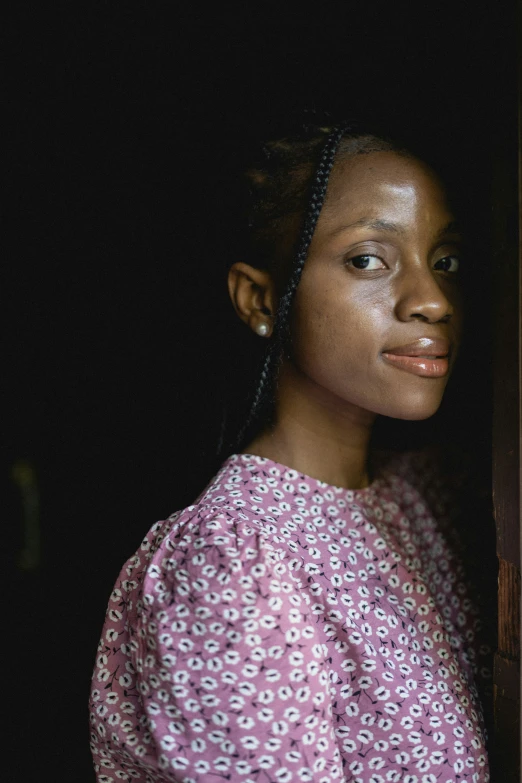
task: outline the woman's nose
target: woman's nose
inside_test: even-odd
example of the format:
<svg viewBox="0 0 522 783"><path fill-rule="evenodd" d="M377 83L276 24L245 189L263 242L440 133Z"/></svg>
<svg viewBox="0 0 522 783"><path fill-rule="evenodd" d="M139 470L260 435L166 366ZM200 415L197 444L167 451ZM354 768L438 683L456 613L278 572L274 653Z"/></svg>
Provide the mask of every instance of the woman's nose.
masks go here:
<svg viewBox="0 0 522 783"><path fill-rule="evenodd" d="M401 278L397 281L396 314L399 320L406 321L417 318L433 323L443 320L448 322L454 314L454 305L446 294L436 273L426 264L411 266L403 271Z"/></svg>

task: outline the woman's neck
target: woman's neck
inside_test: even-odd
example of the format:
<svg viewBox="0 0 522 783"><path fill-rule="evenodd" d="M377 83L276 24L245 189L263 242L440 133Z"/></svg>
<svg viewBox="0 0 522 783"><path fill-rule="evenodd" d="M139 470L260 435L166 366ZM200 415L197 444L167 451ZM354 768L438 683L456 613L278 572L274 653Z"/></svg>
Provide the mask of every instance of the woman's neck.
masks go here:
<svg viewBox="0 0 522 783"><path fill-rule="evenodd" d="M277 398L273 423L265 428L244 448L242 453L249 453L268 458L332 485L353 489L360 489L369 485L373 480L369 451L371 434L376 415L328 395L318 385L305 381L288 367L280 375L278 382Z"/></svg>

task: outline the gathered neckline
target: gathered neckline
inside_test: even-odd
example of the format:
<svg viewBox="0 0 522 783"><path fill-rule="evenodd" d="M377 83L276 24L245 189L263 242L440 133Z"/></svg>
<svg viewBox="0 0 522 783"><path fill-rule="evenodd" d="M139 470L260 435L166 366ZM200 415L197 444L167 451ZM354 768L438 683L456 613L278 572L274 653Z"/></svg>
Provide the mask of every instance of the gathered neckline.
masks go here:
<svg viewBox="0 0 522 783"><path fill-rule="evenodd" d="M289 466L266 457L261 456L249 453L234 453L229 456L225 462L225 464L232 462L241 463L246 467L254 465L259 467L266 466L278 469L282 479L291 480L300 479L308 484L314 485L322 491L331 491L338 495L343 493L350 498L362 498L366 496L373 496L378 488L380 488L385 482L382 475L375 476L373 480L368 486L361 488L351 488L330 484ZM285 476L286 473L295 474L290 476Z"/></svg>

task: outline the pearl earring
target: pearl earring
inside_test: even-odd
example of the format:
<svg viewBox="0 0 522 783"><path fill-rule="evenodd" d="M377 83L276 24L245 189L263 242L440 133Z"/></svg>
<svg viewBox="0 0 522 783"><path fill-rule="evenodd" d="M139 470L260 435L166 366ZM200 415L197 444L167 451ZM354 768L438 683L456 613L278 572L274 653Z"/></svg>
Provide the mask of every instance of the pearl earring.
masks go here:
<svg viewBox="0 0 522 783"><path fill-rule="evenodd" d="M265 336L268 334L269 328L267 324L263 322L259 323L256 327L256 333L261 336Z"/></svg>

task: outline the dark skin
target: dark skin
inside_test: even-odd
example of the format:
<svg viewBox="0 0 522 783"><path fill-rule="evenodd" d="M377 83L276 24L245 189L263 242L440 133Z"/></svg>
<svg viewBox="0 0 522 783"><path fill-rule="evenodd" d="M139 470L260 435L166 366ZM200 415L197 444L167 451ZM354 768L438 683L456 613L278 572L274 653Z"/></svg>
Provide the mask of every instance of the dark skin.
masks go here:
<svg viewBox="0 0 522 783"><path fill-rule="evenodd" d="M294 301L291 325L292 347L280 370L273 426L263 428L243 451L276 461L332 485L354 489L367 487L372 478L369 462L370 436L377 414L412 421L430 417L438 410L458 351L462 330L462 304L457 272L461 241L441 183L423 162L391 152L374 152L338 161L331 173L328 189ZM258 339L271 339L273 316L277 310L277 285L271 273L238 261L229 270L228 289L237 314L254 332L262 322L269 327L267 335ZM451 347L448 376L436 378L420 377L386 363L380 354L386 349L406 344L423 337L448 339Z"/></svg>

